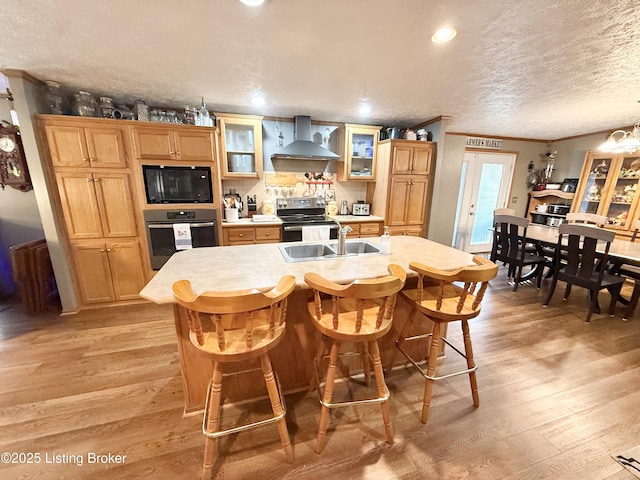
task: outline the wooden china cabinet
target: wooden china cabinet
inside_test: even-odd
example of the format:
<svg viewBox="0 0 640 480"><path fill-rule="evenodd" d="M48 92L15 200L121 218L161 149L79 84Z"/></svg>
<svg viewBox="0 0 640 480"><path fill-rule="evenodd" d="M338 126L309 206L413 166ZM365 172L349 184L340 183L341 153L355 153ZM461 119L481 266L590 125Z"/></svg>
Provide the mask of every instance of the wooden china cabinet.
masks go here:
<svg viewBox="0 0 640 480"><path fill-rule="evenodd" d="M578 212L594 213L607 216L608 220L607 228L613 229L621 233L628 232L640 213L638 209L639 199L638 191L640 187L640 151L633 154L616 154L596 152L587 152L571 211Z"/></svg>
<svg viewBox="0 0 640 480"><path fill-rule="evenodd" d="M374 214L384 217L391 235L426 236L433 185L433 177L435 166L435 143L409 140L384 140L378 143L377 159L379 164L378 170L379 174L376 182L367 184L367 201L372 204L372 210Z"/></svg>
<svg viewBox="0 0 640 480"><path fill-rule="evenodd" d="M132 187L130 164L125 146L126 125L115 120L49 115L38 115L37 120L40 137L48 154L48 181L56 186L58 201L54 205L62 220L64 229L70 248L72 271L80 305L111 303L140 299L138 293L146 283L144 263Z"/></svg>

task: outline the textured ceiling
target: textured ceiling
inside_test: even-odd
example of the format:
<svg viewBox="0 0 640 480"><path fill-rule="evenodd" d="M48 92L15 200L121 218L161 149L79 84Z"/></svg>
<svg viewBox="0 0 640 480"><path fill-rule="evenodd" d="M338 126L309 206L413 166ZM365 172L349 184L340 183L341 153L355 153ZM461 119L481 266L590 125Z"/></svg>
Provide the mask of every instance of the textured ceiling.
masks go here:
<svg viewBox="0 0 640 480"><path fill-rule="evenodd" d="M181 108L204 97L213 110L285 117L301 114L324 120L408 126L442 115L451 116L448 131L538 139L555 139L631 125L640 120L640 4L639 0L545 0L531 1L505 0L267 0L262 8L248 8L236 0L107 0L1 0L0 69L22 69L39 78L59 81L72 91L82 89L128 102L140 97L153 105ZM459 35L449 44L434 44L429 40L436 28L446 23L456 26ZM255 91L263 92L267 104L255 108L249 100ZM370 103L373 112L366 119L357 112L362 101Z"/></svg>

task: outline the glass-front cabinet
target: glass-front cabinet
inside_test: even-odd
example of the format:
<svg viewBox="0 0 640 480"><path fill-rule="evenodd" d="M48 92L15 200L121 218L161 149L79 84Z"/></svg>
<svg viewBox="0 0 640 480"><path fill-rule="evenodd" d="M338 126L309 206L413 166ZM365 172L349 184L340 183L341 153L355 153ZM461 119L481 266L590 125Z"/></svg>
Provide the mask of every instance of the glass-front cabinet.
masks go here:
<svg viewBox="0 0 640 480"><path fill-rule="evenodd" d="M257 116L230 114L215 112L220 134L219 142L220 150L220 164L222 178L260 178L263 170L262 137L262 116Z"/></svg>
<svg viewBox="0 0 640 480"><path fill-rule="evenodd" d="M640 181L640 152L632 154L607 154L596 152L588 152L583 168L572 211L598 214L607 216L608 220L607 228L623 230L628 230L638 215L638 185Z"/></svg>
<svg viewBox="0 0 640 480"><path fill-rule="evenodd" d="M375 180L376 156L379 132L381 127L377 126L360 125L352 124L344 124L342 158L338 164L338 179L342 181L349 180L354 180L371 181Z"/></svg>

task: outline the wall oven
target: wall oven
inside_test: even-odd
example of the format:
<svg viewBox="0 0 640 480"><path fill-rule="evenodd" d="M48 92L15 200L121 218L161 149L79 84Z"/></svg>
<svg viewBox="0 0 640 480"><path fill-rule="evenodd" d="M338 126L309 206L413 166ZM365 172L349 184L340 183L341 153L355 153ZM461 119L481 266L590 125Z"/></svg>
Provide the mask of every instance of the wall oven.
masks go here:
<svg viewBox="0 0 640 480"><path fill-rule="evenodd" d="M215 209L190 209L188 210L147 210L143 212L145 221L151 266L153 270L159 270L178 249L176 245L176 228L184 230L189 229L191 239L186 241L192 248L218 246L217 224L216 213ZM183 242L180 248L187 248Z"/></svg>

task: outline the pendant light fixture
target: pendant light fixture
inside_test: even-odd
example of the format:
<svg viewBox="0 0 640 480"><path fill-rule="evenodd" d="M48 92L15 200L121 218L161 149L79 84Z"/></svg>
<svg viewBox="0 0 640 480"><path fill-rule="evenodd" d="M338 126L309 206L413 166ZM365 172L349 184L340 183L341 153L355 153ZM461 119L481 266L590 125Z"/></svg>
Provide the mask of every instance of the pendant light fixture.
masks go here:
<svg viewBox="0 0 640 480"><path fill-rule="evenodd" d="M631 154L640 149L640 122L636 123L631 131L617 130L611 133L609 137L599 148L599 151L615 153L627 153Z"/></svg>

